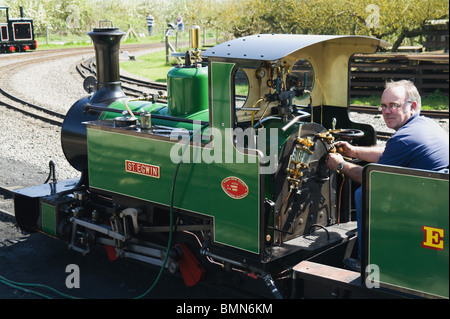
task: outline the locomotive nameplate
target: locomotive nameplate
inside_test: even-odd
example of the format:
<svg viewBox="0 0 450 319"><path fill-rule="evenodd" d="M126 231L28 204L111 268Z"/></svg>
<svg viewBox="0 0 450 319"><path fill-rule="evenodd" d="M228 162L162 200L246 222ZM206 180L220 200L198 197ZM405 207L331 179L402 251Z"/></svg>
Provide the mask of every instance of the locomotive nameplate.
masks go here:
<svg viewBox="0 0 450 319"><path fill-rule="evenodd" d="M128 172L147 176L156 178L160 178L160 167L154 165L137 162L132 161L128 160L125 160L125 170Z"/></svg>
<svg viewBox="0 0 450 319"><path fill-rule="evenodd" d="M241 199L247 196L248 194L248 188L246 184L240 179L236 177L226 177L222 182L222 188L226 194L232 198L237 199Z"/></svg>

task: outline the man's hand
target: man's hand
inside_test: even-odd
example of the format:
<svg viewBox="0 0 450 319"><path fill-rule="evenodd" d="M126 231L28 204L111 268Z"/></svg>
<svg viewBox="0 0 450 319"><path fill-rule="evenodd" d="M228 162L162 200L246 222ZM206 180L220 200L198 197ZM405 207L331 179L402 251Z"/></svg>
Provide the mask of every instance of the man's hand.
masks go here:
<svg viewBox="0 0 450 319"><path fill-rule="evenodd" d="M326 163L327 167L333 170L337 170L337 165L344 161L343 157L339 154L335 153L329 153L327 159L326 158Z"/></svg>
<svg viewBox="0 0 450 319"><path fill-rule="evenodd" d="M353 159L357 159L368 162L376 163L384 151L384 147L372 147L356 146L352 145L345 141L339 141L334 144L334 148L335 146L336 151L344 156L346 160Z"/></svg>
<svg viewBox="0 0 450 319"><path fill-rule="evenodd" d="M341 173L343 173L348 176L355 182L359 183L360 185L362 178L362 173L363 167L352 163L350 162L345 162L345 165L341 171ZM329 153L325 161L328 168L332 170L337 170L338 164L342 163L344 160L343 156L337 153ZM345 143L347 142L342 142Z"/></svg>
<svg viewBox="0 0 450 319"><path fill-rule="evenodd" d="M356 154L355 147L345 141L339 141L334 144L336 151L344 156L350 157L351 158L355 158L356 156Z"/></svg>

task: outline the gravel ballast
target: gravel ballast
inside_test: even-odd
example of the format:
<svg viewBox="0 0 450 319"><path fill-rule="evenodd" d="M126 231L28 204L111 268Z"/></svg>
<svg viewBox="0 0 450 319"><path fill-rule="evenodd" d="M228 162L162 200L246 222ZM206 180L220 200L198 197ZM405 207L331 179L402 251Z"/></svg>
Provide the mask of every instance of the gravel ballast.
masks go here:
<svg viewBox="0 0 450 319"><path fill-rule="evenodd" d="M0 161L1 165L0 174L2 181L2 185L14 188L27 186L42 183L46 180L49 170L49 161L54 161L56 168L57 179L61 180L78 176L79 172L72 168L65 158L60 143L61 128L26 116L19 112L3 108L0 120L0 127L2 127L2 133L0 137ZM82 86L82 78L75 72L75 64L83 57L76 57L58 60L46 63L36 64L24 68L9 77L10 81L4 81L0 84L4 90L20 97L25 100L65 114L74 102L86 95Z"/></svg>
<svg viewBox="0 0 450 319"><path fill-rule="evenodd" d="M33 119L11 110L2 107L2 115L0 119L0 127L2 127L2 133L0 137L0 162L1 166L0 173L2 184L14 187L21 187L42 182L47 178L50 159L56 164L57 179L62 180L79 176L79 172L72 168L65 158L61 148L60 136L61 128ZM61 113L66 113L77 100L87 95L82 86L83 80L75 69L76 64L90 56L84 54L79 56L50 61L25 67L8 77L10 81L1 83L2 88L20 96L25 100L44 106ZM381 115L371 115L352 112L351 117L354 121L372 124L378 131L387 132L393 132L385 126L384 121ZM436 121L448 132L448 119ZM0 66L3 61L0 57Z"/></svg>

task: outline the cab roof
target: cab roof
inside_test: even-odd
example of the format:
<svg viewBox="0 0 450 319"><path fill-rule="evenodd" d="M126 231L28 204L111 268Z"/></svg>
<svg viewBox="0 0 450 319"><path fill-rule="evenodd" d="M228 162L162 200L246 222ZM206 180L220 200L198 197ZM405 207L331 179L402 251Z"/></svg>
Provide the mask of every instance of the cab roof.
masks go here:
<svg viewBox="0 0 450 319"><path fill-rule="evenodd" d="M288 34L257 34L243 37L231 40L220 44L203 52L202 56L212 59L217 58L226 58L256 60L262 60L271 61L278 60L294 52L310 46L332 42L344 45L359 46L371 46L374 52L377 47L387 47L391 45L387 42L374 38L362 36L346 35L310 35Z"/></svg>

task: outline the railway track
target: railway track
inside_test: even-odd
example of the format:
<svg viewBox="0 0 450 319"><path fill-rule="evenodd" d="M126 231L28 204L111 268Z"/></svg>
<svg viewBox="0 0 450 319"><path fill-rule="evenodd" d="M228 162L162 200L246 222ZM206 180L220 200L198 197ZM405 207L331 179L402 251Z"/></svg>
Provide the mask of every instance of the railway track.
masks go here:
<svg viewBox="0 0 450 319"><path fill-rule="evenodd" d="M1 105L19 112L23 114L43 121L57 126L62 126L63 120L65 115L48 109L32 103L25 101L7 92L0 88L0 93L4 96L4 101L0 100L0 105Z"/></svg>
<svg viewBox="0 0 450 319"><path fill-rule="evenodd" d="M8 92L0 87L0 105L19 112L33 118L61 127L64 119L65 115L27 101ZM141 97L149 91L163 92L167 92L167 85L163 83L141 80L126 76L121 76L121 80L123 88L127 95L133 97ZM16 68L23 67L35 63L39 63L72 56L73 55L80 55L80 51L72 52L67 52L64 50L51 57L36 54L36 57L26 61L22 61L10 66L2 67L2 72L0 78L6 77L9 72L13 72ZM95 76L95 58L89 58L76 65L77 70L81 77ZM350 105L350 111L355 112L371 114L380 114L377 107L373 106ZM449 111L440 111L422 110L421 114L428 117L438 119L449 119ZM5 200L12 200L14 190L6 186L0 185L0 196ZM390 138L392 133L387 132L377 132L377 138L380 140L386 140ZM92 50L83 50L84 53L93 53ZM166 100L157 100L160 102L166 102ZM5 212L11 214L10 212Z"/></svg>
<svg viewBox="0 0 450 319"><path fill-rule="evenodd" d="M47 62L49 61L87 54L94 56L95 54L93 48L79 48L70 50L66 49L47 51L38 51L26 56L14 56L8 57L4 60L12 60L15 62L2 66L2 72L0 75L0 80L7 81L7 75L12 73L16 70L34 64ZM65 115L27 101L20 98L0 87L0 105L19 112L23 114L57 126L62 126ZM77 66L77 70L83 78L92 74L95 69L95 58L91 58L84 61ZM127 77L123 77L124 82L129 82L135 86L145 87L156 90L164 90L165 86L155 83L147 83ZM163 47L158 43L153 44L124 45L124 49L135 51ZM146 91L129 86L125 88L127 95L135 97L142 96Z"/></svg>
<svg viewBox="0 0 450 319"><path fill-rule="evenodd" d="M148 94L155 93L164 94L167 90L167 85L164 83L142 80L122 75L120 75L121 84L122 88L127 95L134 97L140 97L144 96ZM90 76L96 76L96 71L95 58L91 58L81 62L76 66L76 70L80 75L84 79ZM160 102L167 102L161 99Z"/></svg>
<svg viewBox="0 0 450 319"><path fill-rule="evenodd" d="M381 113L376 106L351 105L350 106L350 111L371 114L381 114ZM422 115L431 118L442 119L449 118L449 111L428 110L422 109L420 113Z"/></svg>
<svg viewBox="0 0 450 319"><path fill-rule="evenodd" d="M65 115L24 100L0 88L0 105L15 110L24 114L57 126L62 126ZM121 76L122 86L127 95L134 97L141 97L152 92L165 93L168 86L164 83L141 80L126 76ZM51 56L37 54L35 58L2 67L3 72L0 78L4 77L15 69L35 63L39 63L86 53L93 53L92 49L79 49L72 51L62 50ZM95 64L95 58L93 57L82 61L76 67L78 73L84 78L95 75L96 71ZM430 118L443 119L449 119L449 111L421 110L421 114ZM350 105L350 111L371 114L379 114L378 108L374 106L370 106ZM386 132L378 132L377 137L382 140L388 139L393 134ZM130 49L137 50L150 47L147 45L134 45L129 47ZM161 44L155 44L151 47L156 48ZM160 102L166 102L166 100L157 100Z"/></svg>
<svg viewBox="0 0 450 319"><path fill-rule="evenodd" d="M61 126L65 115L24 100L20 98L0 87L0 105L19 112L26 115L46 122L57 126ZM83 48L75 50L57 50L49 54L49 51L35 52L29 55L26 59L2 66L2 73L0 76L0 80L7 81L8 74L12 74L17 70L33 64L35 64L86 54L95 54L91 48L87 49L81 49Z"/></svg>
<svg viewBox="0 0 450 319"><path fill-rule="evenodd" d="M128 87L126 84L130 84L139 87L166 92L167 92L167 85L164 83L141 80L121 75L120 78L124 89L132 91L136 97L142 96L146 92L143 90ZM81 62L77 67L77 69L81 76L85 78L90 75L95 75L95 61L92 59ZM380 112L376 106L350 105L350 111L354 112L358 112L370 114L379 114ZM432 118L436 118L441 119L449 118L449 111L421 110L421 115L426 116ZM389 133L385 133L385 135Z"/></svg>
<svg viewBox="0 0 450 319"><path fill-rule="evenodd" d="M7 92L0 88L0 93L9 100L5 101L0 100L0 105L4 106L32 117L57 126L62 126L65 115L26 101ZM139 87L149 88L154 90L163 91L167 88L165 84L139 80L128 77L123 77L125 81L127 81ZM379 112L376 106L362 106L350 105L350 111L372 114L378 114ZM421 114L431 118L449 118L449 111L442 111L422 110ZM128 96L140 97L146 94L145 90L124 86ZM377 139L386 140L393 134L386 132L377 132ZM165 100L157 100L160 102L165 102ZM86 73L82 74L87 77ZM81 64L77 67L81 68Z"/></svg>
<svg viewBox="0 0 450 319"><path fill-rule="evenodd" d="M381 113L376 106L350 105L350 112L356 112L366 114L381 114ZM445 120L445 119L449 120L449 111L426 110L422 109L420 114L427 117L435 119L441 119ZM387 132L377 131L377 139L383 141L387 140L391 137L393 133Z"/></svg>

